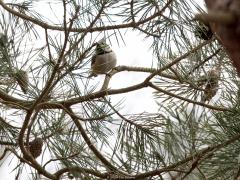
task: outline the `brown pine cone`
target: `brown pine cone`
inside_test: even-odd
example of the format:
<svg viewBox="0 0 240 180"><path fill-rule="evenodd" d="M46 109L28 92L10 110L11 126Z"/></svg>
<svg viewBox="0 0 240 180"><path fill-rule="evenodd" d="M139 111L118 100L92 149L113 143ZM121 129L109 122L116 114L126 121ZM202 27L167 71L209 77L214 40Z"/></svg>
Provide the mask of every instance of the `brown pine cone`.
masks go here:
<svg viewBox="0 0 240 180"><path fill-rule="evenodd" d="M214 69L209 71L208 70L207 75L201 76L197 81L197 85L200 86L201 86L208 83L212 84L217 83L218 83L218 82L220 75L220 71L218 69Z"/></svg>
<svg viewBox="0 0 240 180"><path fill-rule="evenodd" d="M29 151L32 155L35 159L36 158L41 155L42 151L43 142L42 138L35 138L34 140L29 143Z"/></svg>
<svg viewBox="0 0 240 180"><path fill-rule="evenodd" d="M6 47L8 42L8 38L5 34L1 33L0 34L0 47Z"/></svg>
<svg viewBox="0 0 240 180"><path fill-rule="evenodd" d="M41 155L42 151L43 142L42 138L35 138L33 141L29 142L29 146L26 147L27 151L29 151L33 157L34 159L35 157L35 159ZM29 160L28 158L24 156L23 158L27 160Z"/></svg>
<svg viewBox="0 0 240 180"><path fill-rule="evenodd" d="M220 73L219 70L212 70L210 71L209 71L207 75L208 79L207 79L204 93L202 97L202 101L204 102L206 101L210 101L216 94L218 90L219 86L218 87L218 82L220 77Z"/></svg>
<svg viewBox="0 0 240 180"><path fill-rule="evenodd" d="M203 102L208 101L210 101L216 94L218 90L218 84L214 84L214 86L213 86L209 83L208 83L205 88L204 95L203 93L202 100Z"/></svg>
<svg viewBox="0 0 240 180"><path fill-rule="evenodd" d="M208 40L212 38L213 34L213 33L209 25L210 24L206 24L199 22L199 23L195 28L194 32L195 36L199 38L204 40Z"/></svg>

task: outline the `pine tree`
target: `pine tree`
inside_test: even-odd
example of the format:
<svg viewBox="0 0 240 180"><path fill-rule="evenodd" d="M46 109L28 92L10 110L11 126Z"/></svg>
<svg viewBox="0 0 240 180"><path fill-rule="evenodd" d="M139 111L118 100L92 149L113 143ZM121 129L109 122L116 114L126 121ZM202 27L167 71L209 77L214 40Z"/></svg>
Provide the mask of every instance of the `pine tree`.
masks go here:
<svg viewBox="0 0 240 180"><path fill-rule="evenodd" d="M219 37L219 31L213 28L212 22L207 22L198 17L205 17L206 7L196 0L124 0L120 1L110 0L69 0L41 1L28 0L7 2L0 0L0 88L0 127L1 163L12 157L11 164L18 160L19 164L14 168L16 179L22 179L25 173L32 179L135 179L236 179L240 178L239 151L240 127L239 123L240 115L239 86L238 74L229 57L229 51L225 51L224 44ZM127 44L126 36L133 33L143 36L145 41L151 42L151 46L144 48L152 53L152 59L145 59L152 62L152 67L130 66L125 65L118 59L119 64L101 79L90 77L91 62L97 43L102 37L110 47L115 43L119 49ZM138 90L152 92L152 99L156 101L157 112L142 111L136 114L131 112L130 105L122 100L116 101L116 95L122 99L133 96ZM117 75L125 78L126 83L130 76L141 74L145 74L129 85L119 80L118 87L112 87L111 83ZM127 114L124 107L130 108ZM131 53L139 53L131 49ZM141 108L141 104L135 105Z"/></svg>

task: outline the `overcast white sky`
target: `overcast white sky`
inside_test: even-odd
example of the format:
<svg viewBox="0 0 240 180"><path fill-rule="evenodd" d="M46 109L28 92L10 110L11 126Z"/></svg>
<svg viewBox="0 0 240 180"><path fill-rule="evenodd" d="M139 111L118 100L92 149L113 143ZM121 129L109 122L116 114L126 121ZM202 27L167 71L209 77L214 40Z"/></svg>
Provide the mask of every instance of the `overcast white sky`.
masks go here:
<svg viewBox="0 0 240 180"><path fill-rule="evenodd" d="M145 39L143 35L139 35L139 31L132 31L128 30L127 34L122 34L125 41L125 45L121 40L119 46L114 39L115 38L111 39L112 44L112 49L116 52L118 61L116 65L138 66L143 67L152 67L152 53L149 49L152 43L149 40ZM122 108L121 113L125 114L132 114L144 112L157 112L158 108L153 97L152 90L146 89L147 88L128 93L117 95L111 96L112 102L117 102L124 99L124 103L122 104ZM114 89L119 88L126 87L143 81L148 74L146 73L126 72L122 72L115 75L112 79L110 83L110 88ZM1 165L0 172L1 177L4 177L4 179L13 180L15 176L15 172L10 173L13 168L15 167L14 163L10 163L12 158L8 158L7 162ZM47 10L49 8L48 4L42 3L49 1L40 1L41 5L38 5L38 9L40 13L44 13L48 12L50 15L48 16L54 16L52 12ZM94 80L100 82L99 89L103 80L104 76L99 76ZM63 8L53 7L55 14L59 14L62 9ZM31 179L26 177L24 179ZM49 15L45 15L46 17ZM14 161L16 160L14 157Z"/></svg>
<svg viewBox="0 0 240 180"><path fill-rule="evenodd" d="M129 31L123 35L125 45L121 40L119 45L113 38L111 39L112 49L116 52L118 61L116 65L122 65L144 67L152 67L152 53L149 49L152 43L146 39L145 40L143 35L140 35L138 31ZM124 100L124 102L121 107L122 107L121 113L125 114L132 114L144 112L157 112L158 107L156 105L151 91L145 88L134 92L111 96L112 102L117 102ZM115 75L112 79L110 83L110 88L115 89L129 86L143 81L148 74L146 73L126 72L122 72ZM1 164L0 173L1 177L4 177L4 179L13 180L16 172L11 172L16 165L16 159L14 156L10 156L4 164ZM52 14L50 10L48 11L49 7L47 4L41 3L42 5L38 7L40 13L43 12L49 12L49 14ZM104 75L101 75L96 78L90 81L95 81L99 83L99 89L104 79ZM31 179L31 174L28 178L26 173L21 179ZM52 8L56 9L55 14L58 14L57 10L61 10L61 8L53 7Z"/></svg>

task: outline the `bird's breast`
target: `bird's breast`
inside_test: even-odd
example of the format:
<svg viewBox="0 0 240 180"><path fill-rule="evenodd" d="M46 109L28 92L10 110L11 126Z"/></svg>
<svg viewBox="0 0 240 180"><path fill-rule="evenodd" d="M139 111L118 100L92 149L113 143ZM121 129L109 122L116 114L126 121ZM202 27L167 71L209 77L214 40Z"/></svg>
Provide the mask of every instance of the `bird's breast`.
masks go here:
<svg viewBox="0 0 240 180"><path fill-rule="evenodd" d="M108 72L116 66L117 59L116 58L116 54L113 52L108 53L99 55L96 55L94 63L92 65L92 69L94 73L99 74L104 74Z"/></svg>

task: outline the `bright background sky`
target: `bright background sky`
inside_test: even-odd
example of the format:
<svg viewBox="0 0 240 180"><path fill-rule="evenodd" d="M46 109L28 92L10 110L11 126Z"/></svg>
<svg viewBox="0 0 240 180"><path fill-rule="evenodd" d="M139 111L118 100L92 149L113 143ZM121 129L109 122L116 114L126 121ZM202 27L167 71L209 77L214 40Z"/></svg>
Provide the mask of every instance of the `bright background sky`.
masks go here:
<svg viewBox="0 0 240 180"><path fill-rule="evenodd" d="M112 49L116 52L118 61L117 65L135 66L142 67L152 67L153 59L152 52L150 49L151 44L151 40L147 40L144 35L140 35L139 31L129 30L127 32L122 34L124 38L125 44L120 40L120 45L113 38L111 39ZM154 97L152 93L153 91L148 88L144 88L133 92L111 96L112 102L118 102L124 100L124 102L121 106L121 114L132 114L146 112L157 112L158 108L155 101ZM122 72L115 75L111 80L109 88L115 89L129 86L143 81L148 74L148 73ZM15 176L15 172L10 173L16 165L16 159L14 156L13 160L11 155L4 164L1 164L0 173L1 177L9 180L13 180ZM54 16L51 12L51 10L48 11L49 7L47 3L44 3L50 1L41 1L37 7L39 13L45 14L45 17L47 17L46 12L50 14L49 16ZM91 81L99 82L98 88L100 88L104 78L103 74ZM63 8L53 7L55 14L58 14ZM22 179L29 179L30 179L31 175L27 178L26 173ZM156 67L156 64L153 65Z"/></svg>

